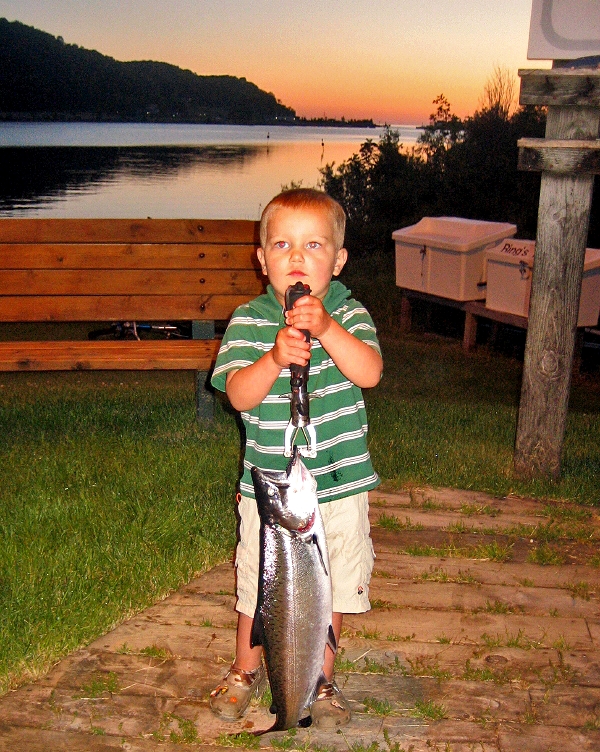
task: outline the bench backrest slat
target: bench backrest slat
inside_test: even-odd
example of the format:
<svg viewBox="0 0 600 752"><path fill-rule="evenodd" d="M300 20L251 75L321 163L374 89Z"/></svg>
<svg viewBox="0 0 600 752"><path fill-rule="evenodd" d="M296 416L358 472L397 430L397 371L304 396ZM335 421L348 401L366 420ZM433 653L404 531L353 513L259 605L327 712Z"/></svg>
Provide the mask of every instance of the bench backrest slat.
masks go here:
<svg viewBox="0 0 600 752"><path fill-rule="evenodd" d="M17 270L0 270L0 296L28 296L51 295L61 296L106 295L189 295L204 296L210 294L233 294L254 297L261 293L263 284L254 271L235 270L231 271L207 270L202 271L154 270L108 270ZM68 306L69 302L66 298L63 305Z"/></svg>
<svg viewBox="0 0 600 752"><path fill-rule="evenodd" d="M0 241L0 269L67 269L71 268L108 269L132 268L167 269L255 269L260 273L255 244L182 244L170 243L144 244L74 243L70 244L48 243L35 244L29 243L5 243ZM5 220L0 220L0 230Z"/></svg>
<svg viewBox="0 0 600 752"><path fill-rule="evenodd" d="M70 321L95 322L134 320L142 321L189 320L228 320L237 306L247 302L251 296L245 295L173 295L137 296L71 296L67 298L58 296L40 296L0 297L0 322L66 322Z"/></svg>
<svg viewBox="0 0 600 752"><path fill-rule="evenodd" d="M73 219L8 218L0 220L0 243L77 243L86 242L127 243L131 242L140 243L240 243L259 244L258 223L250 220L205 220L183 219Z"/></svg>

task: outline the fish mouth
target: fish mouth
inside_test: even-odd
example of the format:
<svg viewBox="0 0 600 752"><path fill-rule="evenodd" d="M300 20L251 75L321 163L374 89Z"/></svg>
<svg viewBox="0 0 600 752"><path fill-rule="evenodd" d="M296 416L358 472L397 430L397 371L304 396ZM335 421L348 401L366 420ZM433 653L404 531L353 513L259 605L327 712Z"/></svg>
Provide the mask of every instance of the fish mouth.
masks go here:
<svg viewBox="0 0 600 752"><path fill-rule="evenodd" d="M311 474L303 463L300 451L297 445L294 443L291 457L286 467L285 473L288 479L293 483L295 479L300 478L300 483L309 481Z"/></svg>
<svg viewBox="0 0 600 752"><path fill-rule="evenodd" d="M288 481L286 497L287 501L286 510L280 516L280 524L291 532L303 536L310 532L314 526L316 517L316 509L312 500L315 489L316 483L312 475L303 462L297 446L293 445L293 452L285 472Z"/></svg>
<svg viewBox="0 0 600 752"><path fill-rule="evenodd" d="M316 492L317 484L315 479L303 463L296 446L285 472L260 470L257 466L252 468L252 476L256 494L258 512L262 522L272 527L277 527L303 539L311 535L317 520L318 502Z"/></svg>
<svg viewBox="0 0 600 752"><path fill-rule="evenodd" d="M307 521L305 525L298 527L296 532L300 534L304 534L310 531L314 524L317 512L313 511L310 517Z"/></svg>

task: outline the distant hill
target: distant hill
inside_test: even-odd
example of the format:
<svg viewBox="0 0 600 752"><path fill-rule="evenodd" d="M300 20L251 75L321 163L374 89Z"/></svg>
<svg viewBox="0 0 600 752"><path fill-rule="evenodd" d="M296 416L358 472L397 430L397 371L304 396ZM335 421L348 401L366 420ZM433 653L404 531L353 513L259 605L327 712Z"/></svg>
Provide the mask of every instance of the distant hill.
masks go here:
<svg viewBox="0 0 600 752"><path fill-rule="evenodd" d="M63 39L20 23L0 18L0 119L183 122L251 124L269 124L293 121L295 114L294 110L281 104L272 93L267 93L245 79L231 76L201 76L167 63L148 61L121 62L92 50L65 43Z"/></svg>

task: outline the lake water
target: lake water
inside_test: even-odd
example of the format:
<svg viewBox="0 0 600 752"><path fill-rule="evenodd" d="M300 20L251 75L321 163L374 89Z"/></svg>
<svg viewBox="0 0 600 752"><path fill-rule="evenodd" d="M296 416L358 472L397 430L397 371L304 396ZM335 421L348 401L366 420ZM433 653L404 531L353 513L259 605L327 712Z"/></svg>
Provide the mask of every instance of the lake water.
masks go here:
<svg viewBox="0 0 600 752"><path fill-rule="evenodd" d="M32 123L0 123L0 216L65 217L188 217L258 219L266 203L287 184L300 183L304 186L316 186L320 178L319 169L330 163L338 165L354 154L367 139L378 140L383 129L329 128L290 126L228 126L172 124ZM415 143L421 131L411 126L394 126L400 133L402 143L407 147Z"/></svg>

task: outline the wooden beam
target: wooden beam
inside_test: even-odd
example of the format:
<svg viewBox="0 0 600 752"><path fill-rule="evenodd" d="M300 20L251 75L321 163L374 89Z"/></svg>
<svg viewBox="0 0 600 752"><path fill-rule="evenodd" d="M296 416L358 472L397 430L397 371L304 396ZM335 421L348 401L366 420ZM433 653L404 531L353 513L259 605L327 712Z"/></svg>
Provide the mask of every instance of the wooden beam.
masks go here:
<svg viewBox="0 0 600 752"><path fill-rule="evenodd" d="M579 140L523 138L518 140L519 154L518 169L528 171L541 171L566 174L600 174L600 140Z"/></svg>
<svg viewBox="0 0 600 752"><path fill-rule="evenodd" d="M574 69L554 68L552 69L522 69L518 71L521 81L520 96L519 101L521 105L542 105L600 107L600 69Z"/></svg>
<svg viewBox="0 0 600 752"><path fill-rule="evenodd" d="M528 326L528 320L526 316L522 316L512 313L502 311L498 311L486 307L485 303L478 301L469 301L465 303L465 311L474 316L480 318L484 318L515 327L526 329Z"/></svg>

